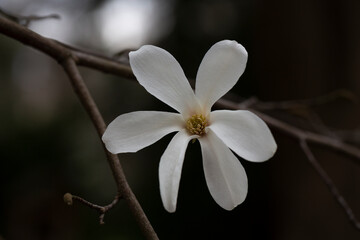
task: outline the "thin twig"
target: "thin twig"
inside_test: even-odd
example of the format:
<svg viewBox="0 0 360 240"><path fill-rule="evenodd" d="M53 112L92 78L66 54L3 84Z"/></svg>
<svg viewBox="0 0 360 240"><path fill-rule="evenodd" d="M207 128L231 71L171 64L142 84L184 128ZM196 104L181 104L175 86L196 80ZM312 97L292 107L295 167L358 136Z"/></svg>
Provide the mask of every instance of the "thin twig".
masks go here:
<svg viewBox="0 0 360 240"><path fill-rule="evenodd" d="M267 123L272 126L296 138L300 141L301 146L307 156L309 161L319 174L322 179L327 185L330 191L336 200L341 206L343 208L349 219L353 224L357 230L360 230L360 224L356 218L352 210L339 192L336 187L323 168L319 164L308 147L307 142L317 143L318 144L333 148L353 157L357 160L356 163L360 164L360 149L347 144L342 141L338 139L302 130L291 125L274 118L255 110L249 109L250 110L261 118ZM245 105L243 105L234 103L230 101L224 99L220 99L217 103L218 106L224 107L232 109L239 109Z"/></svg>
<svg viewBox="0 0 360 240"><path fill-rule="evenodd" d="M246 110L250 110L261 118L269 125L297 139L305 139L309 142L318 144L341 152L347 155L351 156L355 163L360 164L360 149L349 144L347 144L342 141L338 139L307 131L300 129L285 122L277 119L254 109L249 108ZM220 99L216 104L217 107L222 107L224 108L237 110L241 109L239 104L225 99Z"/></svg>
<svg viewBox="0 0 360 240"><path fill-rule="evenodd" d="M139 225L144 235L149 239L158 239L156 232L155 232L132 191L126 179L121 165L117 155L112 154L107 151L103 143L102 144L107 156L108 162L110 166L118 188L121 194L128 205ZM80 74L73 58L69 57L62 64L63 67L69 78L70 79L74 89L84 107L88 113L96 128L100 138L103 134L106 128L106 125L97 107Z"/></svg>
<svg viewBox="0 0 360 240"><path fill-rule="evenodd" d="M263 102L258 99L252 103L252 107L258 110L286 110L314 106L318 106L323 105L335 100L340 99L344 99L354 103L358 102L358 97L351 92L347 90L343 89L339 89L324 95L313 98L307 99L294 100L274 102Z"/></svg>
<svg viewBox="0 0 360 240"><path fill-rule="evenodd" d="M102 226L105 222L104 221L105 213L114 207L119 201L119 200L121 197L119 193L115 196L114 200L109 204L104 206L99 206L101 205L94 204L78 196L73 195L69 193L66 193L64 196L64 200L68 205L72 205L74 200L75 200L87 206L96 210L100 213L99 220L99 222Z"/></svg>
<svg viewBox="0 0 360 240"><path fill-rule="evenodd" d="M356 218L351 208L348 204L335 185L329 176L319 163L313 154L308 145L306 141L307 140L302 139L301 141L300 139L300 145L310 163L317 172L329 189L329 190L338 203L343 209L351 223L354 225L357 230L360 230L360 223Z"/></svg>

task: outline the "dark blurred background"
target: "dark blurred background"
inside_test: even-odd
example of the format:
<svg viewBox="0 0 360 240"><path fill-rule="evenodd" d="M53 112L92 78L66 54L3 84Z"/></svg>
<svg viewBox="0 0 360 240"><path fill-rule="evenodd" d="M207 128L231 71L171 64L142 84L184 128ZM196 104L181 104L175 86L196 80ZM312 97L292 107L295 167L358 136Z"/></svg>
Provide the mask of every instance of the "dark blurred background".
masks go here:
<svg viewBox="0 0 360 240"><path fill-rule="evenodd" d="M337 1L251 0L194 1L158 0L31 0L0 0L0 8L14 14L29 15L44 15L56 13L62 16L61 20L50 19L32 23L29 28L41 34L78 47L111 56L125 49L135 49L144 44L153 44L164 48L175 56L189 78L195 78L197 69L204 54L215 42L225 39L233 39L244 45L250 55L246 71L232 92L244 97L256 96L265 101L293 100L321 96L338 89L344 89L359 97L360 90L360 1L354 0ZM144 239L124 202L105 215L105 226L98 225L98 212L78 204L68 208L62 201L63 193L70 192L98 204L107 204L113 199L116 189L99 140L94 128L71 88L69 81L56 62L43 54L0 34L0 239ZM230 213L217 206L208 192L203 173L199 143L189 144L184 163L176 213L170 214L163 209L158 186L158 162L172 135L167 136L155 144L135 154L120 154L120 158L130 185L161 239L216 239L359 239L360 234L351 224L315 171L307 161L296 140L272 128L279 150L271 160L260 164L250 163L240 159L246 170L249 180L249 192L246 201ZM140 110L170 110L133 81L87 69L80 69L107 123L122 113ZM353 208L355 214L360 218L360 162L328 149L311 145L315 155ZM316 114L333 134L338 134L359 147L359 104L340 99L314 108ZM288 113L279 111L269 113L298 125L300 117L287 117Z"/></svg>

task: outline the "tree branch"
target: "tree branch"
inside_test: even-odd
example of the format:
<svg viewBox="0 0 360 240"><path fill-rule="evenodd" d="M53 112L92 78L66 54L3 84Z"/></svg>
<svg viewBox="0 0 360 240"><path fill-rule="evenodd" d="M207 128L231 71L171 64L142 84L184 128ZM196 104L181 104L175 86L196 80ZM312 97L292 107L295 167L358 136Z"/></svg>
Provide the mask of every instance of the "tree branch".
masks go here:
<svg viewBox="0 0 360 240"><path fill-rule="evenodd" d="M351 156L355 163L360 164L360 149L349 144L347 144L342 141L338 139L307 131L301 129L279 120L261 112L251 108L244 108L251 111L257 115L265 121L268 125L277 129L283 132L288 135L300 140L301 139L305 139L306 141L321 145L341 152L347 155ZM242 105L225 99L221 99L215 104L219 107L221 107L235 110L244 109Z"/></svg>
<svg viewBox="0 0 360 240"><path fill-rule="evenodd" d="M112 154L107 151L103 143L102 144L106 153L108 162L110 166L119 191L128 205L132 213L135 217L145 236L149 239L158 239L156 234L150 223L137 200L135 196L129 186L117 155ZM100 138L103 134L106 128L106 125L103 119L82 78L72 57L68 57L62 64L63 67L68 76L71 81L73 88L78 96L82 104L88 113L93 123L96 128Z"/></svg>
<svg viewBox="0 0 360 240"><path fill-rule="evenodd" d="M0 32L19 41L24 44L35 48L47 54L56 60L62 65L70 80L74 90L83 106L90 117L95 127L100 138L105 130L106 129L106 125L90 93L87 88L77 67L76 61L82 61L77 58L77 53L50 39L43 37L32 31L3 17L0 17ZM106 150L105 146L103 145L106 156L116 182L117 188L131 211L144 235L148 239L158 239L157 235L129 186L119 160L117 156L112 154ZM87 61L91 63L93 62L90 57L84 57L91 60ZM103 60L97 57L93 57L99 60Z"/></svg>
<svg viewBox="0 0 360 240"><path fill-rule="evenodd" d="M263 102L256 98L252 98L251 106L259 110L272 110L277 109L286 110L306 107L323 105L339 99L343 99L354 103L358 102L358 97L351 93L351 92L344 89L339 89L325 95L319 96L315 98L298 100L294 100L278 102Z"/></svg>
<svg viewBox="0 0 360 240"><path fill-rule="evenodd" d="M4 18L0 18L0 32L25 44L41 51L51 56L60 62L67 56L71 55L77 65L99 70L103 72L113 74L124 78L135 79L130 67L125 64L113 59L88 52L59 43L51 39L46 38ZM274 118L251 107L258 100L251 98L246 104L238 103L224 99L220 99L216 104L217 106L232 109L248 109L260 116L270 126L278 129L289 135L298 139L305 137L308 141L328 147L332 149L340 151L355 158L360 159L360 149L336 139L318 134L304 131L289 124Z"/></svg>
<svg viewBox="0 0 360 240"><path fill-rule="evenodd" d="M248 109L250 110L264 120L268 124L278 129L299 140L301 148L302 148L312 166L318 173L322 180L325 182L333 196L343 209L351 223L352 223L357 230L360 230L360 224L356 218L351 208L347 203L345 199L340 193L331 179L326 172L317 161L313 154L308 146L308 142L310 142L329 147L335 150L341 151L343 153L353 157L354 161L356 159L356 163L359 164L360 154L360 149L347 144L338 139L310 132L305 131L295 127L289 124L278 120L267 115L252 109ZM244 104L237 104L230 101L224 99L220 99L217 103L218 107L219 106L236 110L241 108L238 106L244 107Z"/></svg>
<svg viewBox="0 0 360 240"><path fill-rule="evenodd" d="M100 137L104 131L106 126L78 70L77 66L83 66L130 79L136 79L128 65L114 59L95 54L75 48L41 36L22 26L3 17L0 17L0 32L28 46L30 46L48 55L59 62L67 73L72 83L74 89L93 122ZM312 132L306 131L291 125L285 122L272 117L251 107L256 100L253 99L242 103L233 102L225 99L220 99L216 104L217 106L232 109L247 109L255 113L261 118L271 127L275 128L300 141L301 145L310 162L311 156L308 151L307 143L313 143L324 146L350 156L359 164L360 154L360 149L348 144L338 139ZM128 184L117 156L105 151L119 191L129 206L145 235L149 239L158 239L130 188ZM339 198L333 193L338 202L342 205L352 223L358 223L346 203L342 204L344 198ZM315 102L303 102L300 104L312 104L316 105L321 104L332 99L332 96L324 99L319 99ZM287 102L282 108L294 107L295 102ZM275 106L272 104L264 105L263 109ZM359 229L357 224L354 225Z"/></svg>
<svg viewBox="0 0 360 240"><path fill-rule="evenodd" d="M109 73L129 79L135 80L135 77L129 65L121 62L115 59L93 53L70 46L52 39L51 41L54 41L67 49L71 50L73 56L75 61L78 66L82 66L101 71L105 73Z"/></svg>

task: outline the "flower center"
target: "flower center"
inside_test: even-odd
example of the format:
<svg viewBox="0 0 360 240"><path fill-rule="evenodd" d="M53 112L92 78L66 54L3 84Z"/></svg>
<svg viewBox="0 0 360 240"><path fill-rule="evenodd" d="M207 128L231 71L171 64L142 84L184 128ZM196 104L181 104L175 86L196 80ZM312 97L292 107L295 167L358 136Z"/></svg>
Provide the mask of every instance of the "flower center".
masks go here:
<svg viewBox="0 0 360 240"><path fill-rule="evenodd" d="M198 115L196 114L192 116L186 121L186 127L190 134L195 135L201 135L205 134L205 127L208 126L208 120L201 114Z"/></svg>

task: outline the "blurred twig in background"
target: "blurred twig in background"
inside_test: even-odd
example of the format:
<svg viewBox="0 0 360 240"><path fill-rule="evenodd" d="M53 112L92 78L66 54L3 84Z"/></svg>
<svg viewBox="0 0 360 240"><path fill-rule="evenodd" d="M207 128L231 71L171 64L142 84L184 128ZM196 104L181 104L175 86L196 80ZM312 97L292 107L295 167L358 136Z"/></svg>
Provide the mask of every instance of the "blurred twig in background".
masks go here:
<svg viewBox="0 0 360 240"><path fill-rule="evenodd" d="M349 219L354 225L359 231L360 229L360 223L356 218L352 210L333 182L326 172L319 163L312 152L307 143L305 140L300 140L300 145L310 163L321 177L325 183L328 187L330 191L341 207L343 208Z"/></svg>
<svg viewBox="0 0 360 240"><path fill-rule="evenodd" d="M41 16L32 15L30 16L24 16L16 15L11 13L11 14L7 12L0 8L0 15L2 15L9 19L14 21L26 27L28 27L32 21L36 21L48 19L57 19L57 20L61 19L60 15L56 14L52 14Z"/></svg>

